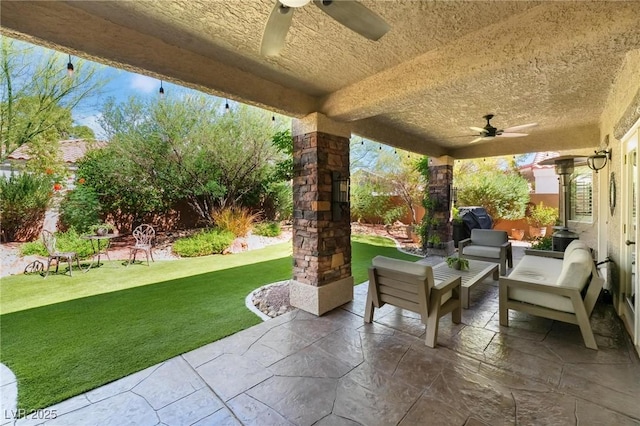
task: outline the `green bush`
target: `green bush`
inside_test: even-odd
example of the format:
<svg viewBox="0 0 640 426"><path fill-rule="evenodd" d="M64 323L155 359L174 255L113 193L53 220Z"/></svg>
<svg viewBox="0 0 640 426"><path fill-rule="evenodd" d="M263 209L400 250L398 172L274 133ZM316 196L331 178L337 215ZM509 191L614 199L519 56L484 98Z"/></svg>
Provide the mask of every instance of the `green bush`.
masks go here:
<svg viewBox="0 0 640 426"><path fill-rule="evenodd" d="M227 207L213 212L211 216L216 226L217 227L223 230L228 230L238 237L244 237L252 228L259 216L258 214L252 214L248 209L239 207Z"/></svg>
<svg viewBox="0 0 640 426"><path fill-rule="evenodd" d="M24 244L20 247L20 252L21 256L37 255L40 256L47 256L48 254L44 245L40 239L36 241L28 242Z"/></svg>
<svg viewBox="0 0 640 426"><path fill-rule="evenodd" d="M2 227L0 235L3 243L18 240L28 240L34 238L39 232L52 191L52 184L49 178L45 176L27 173L12 174L8 179L0 178L0 219L2 223Z"/></svg>
<svg viewBox="0 0 640 426"><path fill-rule="evenodd" d="M203 256L220 253L231 245L235 237L233 233L226 230L214 229L200 232L189 237L178 239L173 246L173 252L182 257L192 257Z"/></svg>
<svg viewBox="0 0 640 426"><path fill-rule="evenodd" d="M552 237L550 236L546 236L544 237L539 237L534 240L531 245L531 249L542 250L546 250L551 251L552 249Z"/></svg>
<svg viewBox="0 0 640 426"><path fill-rule="evenodd" d="M278 237L281 233L281 227L279 222L263 222L255 225L253 229L253 234L261 236L270 237Z"/></svg>
<svg viewBox="0 0 640 426"><path fill-rule="evenodd" d="M405 205L401 206L398 206L391 208L385 212L384 212L383 216L384 224L387 225L391 225L400 220L406 213L408 209Z"/></svg>
<svg viewBox="0 0 640 426"><path fill-rule="evenodd" d="M70 231L55 233L56 239L56 250L63 252L76 252L79 258L84 259L93 255L93 250L90 241L83 239L81 235L73 229L68 230ZM40 240L24 244L21 248L21 256L34 255L47 256L47 252L42 241Z"/></svg>
<svg viewBox="0 0 640 426"><path fill-rule="evenodd" d="M85 233L90 231L92 225L100 223L100 216L101 206L96 193L94 189L86 185L79 185L73 190L68 192L66 196L61 203L60 208L60 222L63 228L68 229L72 228L81 233Z"/></svg>

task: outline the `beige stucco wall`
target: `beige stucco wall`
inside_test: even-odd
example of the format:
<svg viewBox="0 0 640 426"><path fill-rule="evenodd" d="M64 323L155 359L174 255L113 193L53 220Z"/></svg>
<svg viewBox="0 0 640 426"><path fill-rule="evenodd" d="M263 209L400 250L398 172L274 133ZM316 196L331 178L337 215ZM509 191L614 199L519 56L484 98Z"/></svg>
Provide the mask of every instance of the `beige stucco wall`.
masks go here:
<svg viewBox="0 0 640 426"><path fill-rule="evenodd" d="M623 148L620 140L616 139L614 135L614 129L626 112L630 108L640 92L640 49L628 53L615 81L608 98L600 122L601 140L605 140L608 134L609 146L612 150L612 160L603 172L599 173L599 182L603 190L600 196L600 236L599 247L606 250L607 254L617 265L621 265L621 241L622 219L621 199L623 155ZM610 173L615 172L617 187L617 204L613 217L609 211L608 195ZM615 300L617 301L617 282L615 278L610 282L613 286ZM607 278L612 279L610 270Z"/></svg>

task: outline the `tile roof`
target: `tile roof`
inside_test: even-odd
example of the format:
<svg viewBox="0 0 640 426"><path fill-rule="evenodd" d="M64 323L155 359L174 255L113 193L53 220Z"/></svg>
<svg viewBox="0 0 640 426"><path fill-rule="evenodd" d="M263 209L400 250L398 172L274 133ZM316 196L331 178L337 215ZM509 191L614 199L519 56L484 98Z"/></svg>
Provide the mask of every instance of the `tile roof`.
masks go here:
<svg viewBox="0 0 640 426"><path fill-rule="evenodd" d="M59 141L59 148L62 159L66 163L74 163L83 157L84 157L88 150L95 148L101 148L107 145L107 141L93 141L81 139L74 139L72 140L67 140ZM8 157L9 159L18 160L23 160L27 161L31 159L31 155L29 151L29 143L23 145L11 153Z"/></svg>

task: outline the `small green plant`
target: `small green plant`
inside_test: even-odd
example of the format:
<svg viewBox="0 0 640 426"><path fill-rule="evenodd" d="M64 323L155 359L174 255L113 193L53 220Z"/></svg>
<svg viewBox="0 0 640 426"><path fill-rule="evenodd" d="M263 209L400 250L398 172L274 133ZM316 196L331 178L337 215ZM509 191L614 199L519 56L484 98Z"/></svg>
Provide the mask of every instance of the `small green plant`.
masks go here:
<svg viewBox="0 0 640 426"><path fill-rule="evenodd" d="M536 207L532 209L527 217L527 221L529 225L538 228L554 225L558 218L558 209L553 207L545 206L541 201Z"/></svg>
<svg viewBox="0 0 640 426"><path fill-rule="evenodd" d="M464 222L463 221L458 208L454 207L452 207L451 218L452 216L452 222L455 224L461 224Z"/></svg>
<svg viewBox="0 0 640 426"><path fill-rule="evenodd" d="M236 237L244 237L252 228L254 223L259 219L260 215L257 213L252 213L246 208L232 206L217 210L212 213L211 216L216 226L221 229L231 231Z"/></svg>
<svg viewBox="0 0 640 426"><path fill-rule="evenodd" d="M441 245L441 239L439 235L433 235L429 237L428 242L434 246L434 247L439 245L440 243Z"/></svg>
<svg viewBox="0 0 640 426"><path fill-rule="evenodd" d="M535 239L533 243L531 245L531 249L542 250L546 250L551 251L552 249L552 237L550 236L546 236L544 237L540 237Z"/></svg>
<svg viewBox="0 0 640 426"><path fill-rule="evenodd" d="M456 257L458 256L450 256L445 259L445 260L449 268L455 269L458 270L468 270L469 268L469 262L467 259Z"/></svg>
<svg viewBox="0 0 640 426"><path fill-rule="evenodd" d="M173 246L173 252L182 257L195 257L221 253L231 245L235 237L233 233L227 230L215 229L200 232L189 237L178 239Z"/></svg>
<svg viewBox="0 0 640 426"><path fill-rule="evenodd" d="M279 222L263 222L255 225L253 229L253 234L261 236L270 237L276 237L280 235L282 230Z"/></svg>

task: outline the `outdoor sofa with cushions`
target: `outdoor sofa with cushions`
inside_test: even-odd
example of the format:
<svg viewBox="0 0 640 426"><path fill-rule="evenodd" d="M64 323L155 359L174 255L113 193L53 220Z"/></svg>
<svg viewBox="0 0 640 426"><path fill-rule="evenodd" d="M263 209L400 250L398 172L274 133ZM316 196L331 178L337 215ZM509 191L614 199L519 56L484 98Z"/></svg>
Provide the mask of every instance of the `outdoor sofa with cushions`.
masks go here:
<svg viewBox="0 0 640 426"><path fill-rule="evenodd" d="M372 261L372 265L369 269L369 283L364 320L367 324L372 322L374 314L374 308L380 308L387 303L400 308L419 313L423 324L427 326L425 344L433 349L436 345L439 318L451 312L453 322L457 324L461 322L461 277L454 277L446 281L435 283L431 266L377 255Z"/></svg>
<svg viewBox="0 0 640 426"><path fill-rule="evenodd" d="M500 325L508 326L508 309L522 311L534 315L579 325L585 345L591 349L598 349L589 321L590 316L603 285L603 279L598 276L590 248L580 240L574 240L567 247L564 253L558 252L532 251L525 255L508 277L501 277L499 287L499 311Z"/></svg>
<svg viewBox="0 0 640 426"><path fill-rule="evenodd" d="M500 266L500 274L505 277L507 269L507 262L510 269L513 267L513 257L511 244L508 240L508 235L506 231L482 229L472 229L470 238L459 241L459 257L463 258L494 262L498 262Z"/></svg>

